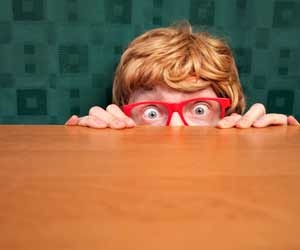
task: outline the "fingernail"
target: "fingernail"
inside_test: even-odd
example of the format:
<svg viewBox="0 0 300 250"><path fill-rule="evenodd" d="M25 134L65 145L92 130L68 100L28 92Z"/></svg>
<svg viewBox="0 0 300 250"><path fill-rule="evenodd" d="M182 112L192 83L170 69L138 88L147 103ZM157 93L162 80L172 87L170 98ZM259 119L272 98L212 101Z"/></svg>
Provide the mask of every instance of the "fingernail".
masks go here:
<svg viewBox="0 0 300 250"><path fill-rule="evenodd" d="M126 122L130 127L131 125L131 127L136 125L134 121L132 119L128 118L127 117Z"/></svg>

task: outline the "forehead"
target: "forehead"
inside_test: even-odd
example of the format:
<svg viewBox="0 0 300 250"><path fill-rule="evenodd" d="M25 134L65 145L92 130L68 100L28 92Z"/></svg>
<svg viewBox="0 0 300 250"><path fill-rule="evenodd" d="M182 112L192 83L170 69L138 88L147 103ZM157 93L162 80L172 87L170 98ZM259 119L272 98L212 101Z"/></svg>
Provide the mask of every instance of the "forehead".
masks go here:
<svg viewBox="0 0 300 250"><path fill-rule="evenodd" d="M201 97L217 97L216 93L215 93L211 87L208 87L202 90L200 90L192 92L187 92L175 90L168 87L156 86L154 88L150 90L140 89L134 92L130 98L128 103L132 103L144 101L155 101L176 102L180 102L189 99Z"/></svg>

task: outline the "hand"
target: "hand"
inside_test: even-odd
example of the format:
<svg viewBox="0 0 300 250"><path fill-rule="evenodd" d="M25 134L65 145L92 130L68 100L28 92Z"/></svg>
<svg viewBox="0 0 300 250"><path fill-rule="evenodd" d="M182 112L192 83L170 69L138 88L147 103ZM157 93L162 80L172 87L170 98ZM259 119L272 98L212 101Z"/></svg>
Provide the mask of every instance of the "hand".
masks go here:
<svg viewBox="0 0 300 250"><path fill-rule="evenodd" d="M265 108L263 104L259 103L252 105L250 109L243 115L238 114L234 113L229 116L225 117L218 122L217 127L220 128L233 128L231 127L244 128L255 127L260 128L269 126L274 125L300 125L298 121L292 116L288 116L281 114L277 114L273 113L267 114Z"/></svg>
<svg viewBox="0 0 300 250"><path fill-rule="evenodd" d="M93 107L89 110L89 115L83 117L79 117L75 115L69 118L69 120L64 124L67 125L76 125L94 128L110 128L117 129L130 128L136 126L135 122L129 117L125 115L121 109L116 105L112 104L108 106L107 107L105 111L103 108L97 106Z"/></svg>

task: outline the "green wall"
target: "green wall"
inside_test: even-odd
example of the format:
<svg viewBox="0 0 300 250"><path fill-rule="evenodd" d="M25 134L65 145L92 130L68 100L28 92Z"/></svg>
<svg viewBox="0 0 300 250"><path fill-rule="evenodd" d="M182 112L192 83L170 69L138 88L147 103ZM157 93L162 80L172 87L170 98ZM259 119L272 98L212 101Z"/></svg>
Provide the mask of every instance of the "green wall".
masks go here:
<svg viewBox="0 0 300 250"><path fill-rule="evenodd" d="M248 103L261 102L265 104L269 112L277 112L296 115L300 120L300 31L300 2L296 0L185 0L150 0L146 1L130 0L0 0L0 123L39 123L62 124L72 114L84 115L92 105L105 105L111 102L111 88L113 73L121 53L131 39L150 28L168 25L179 19L188 19L193 25L204 26L210 31L227 38L235 53L241 78L247 97Z"/></svg>

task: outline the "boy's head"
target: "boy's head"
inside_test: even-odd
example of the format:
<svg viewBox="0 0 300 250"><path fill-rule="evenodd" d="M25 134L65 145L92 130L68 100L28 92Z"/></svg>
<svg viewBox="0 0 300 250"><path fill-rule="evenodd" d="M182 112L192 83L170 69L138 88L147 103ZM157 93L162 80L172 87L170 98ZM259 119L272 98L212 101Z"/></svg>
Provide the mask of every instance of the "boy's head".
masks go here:
<svg viewBox="0 0 300 250"><path fill-rule="evenodd" d="M187 21L174 26L150 30L133 40L123 54L116 71L113 87L113 102L120 106L128 103L130 98L137 90L144 89L151 89L157 86L166 86L172 89L184 92L192 92L205 89L211 87L218 97L227 97L231 99L231 106L228 110L227 115L233 112L242 113L245 107L245 99L242 91L236 66L232 53L228 45L222 40L214 37L205 32L193 33L191 26Z"/></svg>

